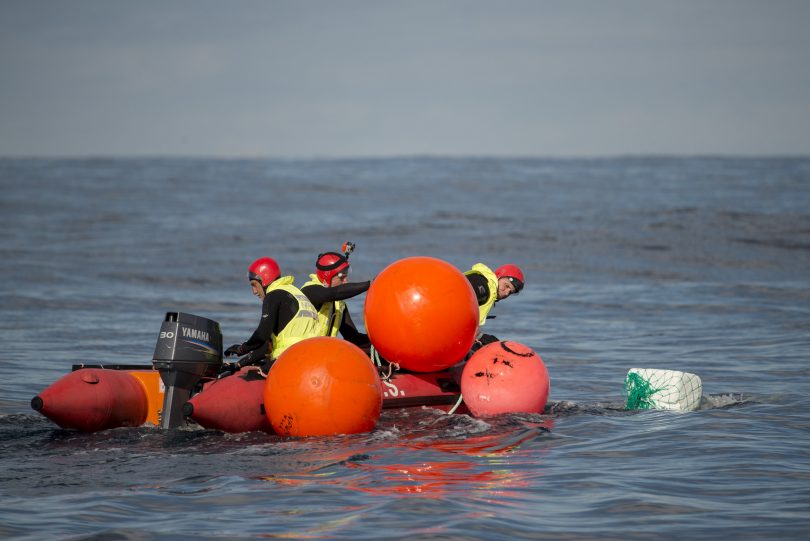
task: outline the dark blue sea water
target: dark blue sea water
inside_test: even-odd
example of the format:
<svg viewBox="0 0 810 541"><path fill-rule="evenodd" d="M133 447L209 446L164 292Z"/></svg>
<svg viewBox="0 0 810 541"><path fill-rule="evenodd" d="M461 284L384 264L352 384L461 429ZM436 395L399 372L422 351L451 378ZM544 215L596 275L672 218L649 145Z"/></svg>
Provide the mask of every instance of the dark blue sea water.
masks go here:
<svg viewBox="0 0 810 541"><path fill-rule="evenodd" d="M4 351L0 365L0 539L98 539L102 540L303 538L370 539L716 540L803 539L810 523L810 159L634 158L579 160L422 157L369 160L196 160L172 159L0 160L0 325ZM227 344L248 338L260 309L245 280L246 265L260 255L274 256L286 272L305 280L318 253L339 248L347 239L356 243L351 279L368 279L396 260L413 254L440 257L464 269L477 262L521 264L528 280L524 292L497 306L487 332L530 345L543 358L551 376L550 402L545 415L511 415L484 420L425 409L386 411L372 434L289 440L260 433L233 435L197 429L122 428L88 435L62 430L29 408L31 398L79 362L149 364L164 312L180 310L220 321ZM631 367L675 369L699 374L704 384L704 405L697 412L625 411L622 384ZM362 296L348 303L356 321L362 322Z"/></svg>

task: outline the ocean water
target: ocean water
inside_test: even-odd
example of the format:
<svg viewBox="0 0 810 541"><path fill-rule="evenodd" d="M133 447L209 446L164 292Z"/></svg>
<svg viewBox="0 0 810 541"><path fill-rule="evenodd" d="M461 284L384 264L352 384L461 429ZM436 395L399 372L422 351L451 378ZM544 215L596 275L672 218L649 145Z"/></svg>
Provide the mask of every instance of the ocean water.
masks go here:
<svg viewBox="0 0 810 541"><path fill-rule="evenodd" d="M367 160L0 159L0 321L4 350L0 369L0 539L381 539L704 540L804 539L810 523L810 159L674 158L647 157L582 160L415 157ZM269 254L302 283L320 252L338 249L347 239L356 243L351 280L372 278L394 260L413 255L438 256L463 270L475 263L519 263L528 279L523 293L497 305L486 332L529 345L543 358L552 380L547 412L480 419L422 408L385 411L373 433L294 440L260 433L233 435L198 429L121 428L88 435L61 429L29 408L29 400L79 362L149 364L165 311L181 310L220 321L227 345L248 338L260 311L244 277L248 263ZM622 385L628 368L672 368L701 376L705 402L697 412L625 411ZM355 320L362 325L363 297L348 302Z"/></svg>

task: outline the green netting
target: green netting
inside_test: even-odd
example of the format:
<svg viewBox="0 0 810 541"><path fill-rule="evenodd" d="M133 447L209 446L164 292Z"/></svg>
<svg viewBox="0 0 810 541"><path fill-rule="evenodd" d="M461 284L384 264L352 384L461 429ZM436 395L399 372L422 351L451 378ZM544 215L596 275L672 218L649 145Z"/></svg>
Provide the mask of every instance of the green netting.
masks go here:
<svg viewBox="0 0 810 541"><path fill-rule="evenodd" d="M656 408L656 403L651 397L656 393L664 389L653 387L652 383L639 374L634 372L629 372L625 380L624 387L624 392L626 396L626 410L647 409L652 409Z"/></svg>
<svg viewBox="0 0 810 541"><path fill-rule="evenodd" d="M626 410L645 409L663 409L689 411L699 408L702 395L702 383L698 375L671 370L635 368L629 370L624 385L626 399Z"/></svg>

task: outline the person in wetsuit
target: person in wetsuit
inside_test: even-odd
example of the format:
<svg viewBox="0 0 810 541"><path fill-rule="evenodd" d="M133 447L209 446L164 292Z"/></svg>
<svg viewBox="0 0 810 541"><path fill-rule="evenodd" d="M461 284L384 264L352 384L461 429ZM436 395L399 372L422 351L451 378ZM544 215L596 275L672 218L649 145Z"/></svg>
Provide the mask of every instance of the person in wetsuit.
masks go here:
<svg viewBox="0 0 810 541"><path fill-rule="evenodd" d="M262 365L265 372L273 362L290 346L309 337L318 336L318 312L307 297L293 285L293 276L281 277L280 269L274 258L262 257L253 262L248 269L248 278L254 295L262 300L262 313L260 321L256 329L248 340L240 344L233 345L225 350L224 355L242 357L236 362L223 365L223 373L238 371L244 366Z"/></svg>
<svg viewBox="0 0 810 541"><path fill-rule="evenodd" d="M488 267L482 263L478 263L465 273L476 295L479 307L479 328L484 326L488 318L488 315L495 303L517 294L523 289L525 280L522 270L516 265L508 264L498 267L494 272ZM498 340L495 336L487 334L478 334L473 349L477 349L484 345Z"/></svg>
<svg viewBox="0 0 810 541"><path fill-rule="evenodd" d="M318 313L318 335L323 336L337 336L338 331L344 339L358 346L368 354L371 346L368 335L359 331L352 320L349 310L344 301L368 290L370 286L370 281L348 283L348 275L350 270L349 255L355 246L348 241L344 246L344 253L330 252L320 254L316 260L316 274L311 274L308 282L302 286L301 290L315 307Z"/></svg>

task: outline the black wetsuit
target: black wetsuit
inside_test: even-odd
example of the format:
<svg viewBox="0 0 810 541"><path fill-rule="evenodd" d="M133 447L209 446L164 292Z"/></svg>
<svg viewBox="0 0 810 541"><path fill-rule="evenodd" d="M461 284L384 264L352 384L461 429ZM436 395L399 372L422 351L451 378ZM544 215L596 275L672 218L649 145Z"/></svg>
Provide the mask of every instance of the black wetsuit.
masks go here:
<svg viewBox="0 0 810 541"><path fill-rule="evenodd" d="M485 277L478 273L473 273L466 276L472 286L477 298L478 305L481 306L485 304L489 298L490 294L489 286ZM498 341L497 337L487 334L480 334L476 339L473 345L471 352L474 352L482 346L492 342ZM494 316L488 316L488 318L494 318Z"/></svg>
<svg viewBox="0 0 810 541"><path fill-rule="evenodd" d="M302 293L309 299L319 312L324 303L340 301L354 297L368 290L371 281L348 283L332 287L326 287L320 284L311 284L301 288ZM347 306L343 312L343 316L339 326L339 331L343 338L359 347L368 353L371 344L367 334L359 332L352 320Z"/></svg>
<svg viewBox="0 0 810 541"><path fill-rule="evenodd" d="M237 354L244 357L237 363L239 367L259 364L265 361L272 335L278 335L292 319L299 309L298 300L290 293L282 289L276 289L265 295L262 304L262 314L258 326L249 339L238 347Z"/></svg>
<svg viewBox="0 0 810 541"><path fill-rule="evenodd" d="M476 273L465 275L472 286L477 298L478 305L480 306L486 303L490 295L490 292L487 280L482 274Z"/></svg>

